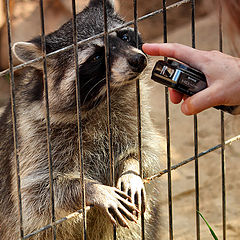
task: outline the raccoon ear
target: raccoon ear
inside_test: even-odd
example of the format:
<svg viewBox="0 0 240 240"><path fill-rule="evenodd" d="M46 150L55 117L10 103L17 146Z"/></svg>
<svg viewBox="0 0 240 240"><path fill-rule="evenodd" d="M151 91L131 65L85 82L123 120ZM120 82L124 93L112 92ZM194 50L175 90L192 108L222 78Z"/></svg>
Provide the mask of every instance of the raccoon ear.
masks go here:
<svg viewBox="0 0 240 240"><path fill-rule="evenodd" d="M90 7L97 6L100 4L102 5L103 4L103 0L90 0L89 5ZM113 9L114 11L114 0L106 0L106 3L108 7Z"/></svg>
<svg viewBox="0 0 240 240"><path fill-rule="evenodd" d="M32 43L28 42L18 42L14 44L12 49L14 54L18 60L19 60L24 63L40 57L42 56L41 51L38 46ZM40 67L40 62L39 62L33 64L36 68L39 64Z"/></svg>

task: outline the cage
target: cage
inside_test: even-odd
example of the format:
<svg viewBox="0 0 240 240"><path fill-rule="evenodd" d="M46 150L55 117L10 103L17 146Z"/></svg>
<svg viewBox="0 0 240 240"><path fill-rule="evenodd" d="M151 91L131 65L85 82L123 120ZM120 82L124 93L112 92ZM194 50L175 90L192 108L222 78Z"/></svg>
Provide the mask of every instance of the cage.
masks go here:
<svg viewBox="0 0 240 240"><path fill-rule="evenodd" d="M82 184L83 205L81 209L61 219L56 219L55 216L53 192L53 178L51 144L50 135L51 135L49 106L48 97L48 86L46 60L48 57L62 51L72 48L74 49L74 59L76 66L76 72L78 72L78 56L77 51L78 45L84 42L89 42L104 35L105 47L106 79L108 106L106 114L108 115L108 130L110 151L111 177L112 185L114 176L114 160L111 152L112 144L111 121L111 97L109 93L109 67L108 34L118 30L127 26L134 26L136 37L139 24L147 19L157 16L162 20L162 30L158 30L163 32L163 42L169 42L167 15L171 14L171 10L186 4L189 8L189 24L186 28L190 36L190 41L193 48L197 47L197 33L195 19L196 4L194 0L180 0L167 5L166 0L159 1L159 9L142 16L138 15L138 0L132 1L133 11L133 19L120 27L112 30L109 32L107 24L107 20L106 1L103 1L104 15L104 32L98 35L77 43L76 5L74 0L72 2L73 39L75 44L46 55L44 13L43 0L39 0L39 4L41 23L42 57L23 64L13 65L12 48L12 38L9 0L5 0L5 5L7 16L8 41L9 59L9 69L0 72L0 77L5 76L9 74L12 112L15 156L17 177L17 183L19 199L18 203L19 211L19 230L20 234L19 239L28 239L37 234L48 229L52 229L52 239L56 239L56 225L82 214L84 220L83 229L84 234L87 228L86 217L86 204L84 198L84 184ZM209 110L208 115L195 115L192 120L181 117L176 120L174 115L177 110L169 102L168 89L158 86L153 93L160 91L163 104L159 105L155 98L153 104L155 108L162 109L154 115L156 120L159 113L164 114L166 118L160 123L156 123L167 130L165 132L167 143L166 149L167 155L166 168L145 180L152 182L155 178L164 177L167 184L166 202L165 206L167 211L164 216L168 221L164 239L174 239L175 222L178 229L176 235L176 239L211 239L205 232L203 238L201 233L206 226L202 223L198 211L208 216L213 213L210 205L201 205L201 201L206 202L201 195L201 188L204 184L208 186L206 191L203 195L205 198L209 192L214 191L214 188L221 189L220 199L216 204L218 208L216 215L219 219L217 229L217 233L222 236L222 239L227 239L227 229L226 178L226 146L238 141L240 137L239 134L225 140L226 117L224 113L216 110ZM46 97L45 107L46 109L46 135L48 147L49 170L51 207L51 223L40 229L25 236L22 225L21 188L21 177L19 173L18 140L15 94L14 71L21 69L32 63L43 60L44 78L44 90ZM190 196L187 200L183 198L187 205L194 205L194 210L190 208L192 212L190 219L196 230L182 238L179 234L186 235L188 221L181 215L183 200L176 204L177 208L174 215L174 204L177 198L181 198L185 193ZM77 93L79 152L80 150L81 181L84 183L82 148L81 115L80 107L81 103L80 98L80 85L79 78L76 78ZM140 168L141 176L143 176L141 160L141 112L140 103L141 99L139 82L136 82L138 108L138 137ZM215 43L220 51L223 51L223 43L221 9L219 8L219 15L215 27L218 32L218 42ZM201 185L201 166L200 159L207 159L202 161L205 171L209 165L208 172L202 176L205 180L213 171L213 175L219 170L220 179L210 178L209 183L207 180ZM215 133L215 131L206 132L206 128L210 128L219 131L217 138L208 138L208 134ZM192 126L191 134L181 131L182 126L187 124ZM187 153L177 154L174 149L174 138L177 136L178 141L176 149ZM189 180L195 185L193 189L180 185ZM144 220L144 214L142 214L142 239L145 239ZM192 174L187 173L182 170L185 165L190 166ZM184 150L186 142L189 138L193 137L193 141L187 146L187 150ZM180 171L173 182L173 169ZM117 239L117 230L113 227L113 239ZM180 174L184 174L184 181L178 179ZM185 156L192 150L194 155L190 157ZM234 237L235 232L231 232L229 236ZM213 118L216 120L213 123L208 119ZM215 153L208 161L207 157ZM183 214L189 212L189 210L183 210ZM210 165L209 160L214 162ZM85 233L83 238L87 239ZM207 122L207 126L202 124ZM180 225L183 225L182 230ZM217 128L215 125L217 121ZM212 160L215 158L219 160Z"/></svg>

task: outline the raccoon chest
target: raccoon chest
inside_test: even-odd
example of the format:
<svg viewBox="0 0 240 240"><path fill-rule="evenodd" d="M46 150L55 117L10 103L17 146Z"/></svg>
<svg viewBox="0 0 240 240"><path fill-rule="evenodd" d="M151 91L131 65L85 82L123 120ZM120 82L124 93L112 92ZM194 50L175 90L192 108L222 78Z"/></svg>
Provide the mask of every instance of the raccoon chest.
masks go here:
<svg viewBox="0 0 240 240"><path fill-rule="evenodd" d="M102 141L97 141L89 142L84 149L84 162L85 173L88 177L96 180L104 184L109 185L110 183L110 170L111 166L110 161L110 149L108 136L106 135ZM122 159L127 157L127 155L135 151L136 147L136 143L135 139L131 136L127 136L126 134L122 134L119 136L113 136L112 147L112 158L114 163L115 169L115 175L118 176L118 167L119 163Z"/></svg>

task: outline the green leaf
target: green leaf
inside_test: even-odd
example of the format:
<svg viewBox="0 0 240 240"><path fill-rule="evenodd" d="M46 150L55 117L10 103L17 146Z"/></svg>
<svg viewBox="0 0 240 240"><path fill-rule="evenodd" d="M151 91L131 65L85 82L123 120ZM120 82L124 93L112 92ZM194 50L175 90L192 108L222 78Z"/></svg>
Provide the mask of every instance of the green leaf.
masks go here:
<svg viewBox="0 0 240 240"><path fill-rule="evenodd" d="M204 221L208 227L211 233L215 240L219 240L218 239L216 235L211 227L203 216L198 210L197 212L201 217Z"/></svg>

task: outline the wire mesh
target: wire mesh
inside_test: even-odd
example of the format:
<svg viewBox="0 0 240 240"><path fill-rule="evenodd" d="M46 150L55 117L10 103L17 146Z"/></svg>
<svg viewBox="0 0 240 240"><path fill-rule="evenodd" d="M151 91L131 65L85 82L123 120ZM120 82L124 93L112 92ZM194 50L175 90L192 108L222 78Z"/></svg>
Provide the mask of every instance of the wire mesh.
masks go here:
<svg viewBox="0 0 240 240"><path fill-rule="evenodd" d="M198 120L197 115L194 115L194 146L195 164L195 190L196 208L196 232L197 240L200 240L200 217L198 213L200 210L199 204L200 206L199 199L199 172L198 153ZM192 0L191 4L192 8L192 47L194 48L196 47L195 32L195 0Z"/></svg>
<svg viewBox="0 0 240 240"><path fill-rule="evenodd" d="M169 224L169 239L172 240L173 240L173 215L172 196L172 186L171 167L171 163L170 136L170 122L169 103L169 94L168 89L169 88L165 87L165 97L166 125L166 132L167 152L167 159L168 179L168 204ZM167 43L167 19L166 4L166 0L164 0L162 1L163 7L163 33L164 43ZM167 59L165 56L164 60L166 61Z"/></svg>
<svg viewBox="0 0 240 240"><path fill-rule="evenodd" d="M141 103L140 86L140 82L138 78L136 81L136 89L137 109L137 117L138 137L138 154L139 166L140 176L143 180L143 172L142 153L142 140L141 142L142 136L141 138L142 133L141 114ZM138 35L138 1L136 0L133 1L134 9L134 29L136 45L136 48L139 48ZM144 213L145 212L141 211L141 236L142 240L146 239L145 238L145 228Z"/></svg>
<svg viewBox="0 0 240 240"><path fill-rule="evenodd" d="M54 202L55 204L53 185L53 167L52 152L51 139L50 118L49 102L48 91L48 87L47 68L46 49L45 32L44 15L43 4L43 0L40 0L40 9L41 29L41 39L43 62L43 76L45 100L45 111L46 131L47 144L48 152L48 156L49 176L49 181L50 201L51 222L52 238L54 240L56 240L56 235L55 216L55 209Z"/></svg>
<svg viewBox="0 0 240 240"><path fill-rule="evenodd" d="M104 20L104 36L105 56L106 75L106 79L107 99L107 117L108 115L107 121L108 119L107 125L108 135L108 139L109 147L108 145L109 153L110 174L110 184L111 186L115 186L115 180L114 182L115 177L115 173L114 169L115 167L113 151L112 128L111 107L110 83L111 77L110 68L110 64L109 51L110 53L109 44L109 40L108 23L107 8L107 4L106 0L103 0ZM113 227L113 240L117 239L117 232L115 224Z"/></svg>
<svg viewBox="0 0 240 240"><path fill-rule="evenodd" d="M78 135L78 154L80 178L81 190L82 209L83 227L83 239L86 240L87 238L87 232L86 234L87 229L86 210L85 188L84 173L84 169L83 148L82 130L81 113L81 101L80 88L79 67L78 58L77 31L76 10L76 4L75 0L72 0L72 12L73 18L72 16L73 26L73 33L74 53L75 70L76 76L76 93L77 111L77 115Z"/></svg>
<svg viewBox="0 0 240 240"><path fill-rule="evenodd" d="M19 230L19 239L23 239L24 234L23 227L23 217L22 206L21 189L20 168L19 164L19 160L18 149L19 151L18 144L18 137L17 124L16 107L15 90L14 71L13 67L12 48L12 39L11 30L10 13L9 0L5 0L6 16L7 27L8 33L8 39L9 59L9 64L10 84L11 105L12 117L13 132L14 146L14 151L15 163L16 167L15 170L17 178L18 207Z"/></svg>
<svg viewBox="0 0 240 240"><path fill-rule="evenodd" d="M222 222L223 228L222 226L223 236L223 240L227 239L226 238L226 196L225 177L225 171L226 173L225 164L225 120L224 112L222 111L220 112L221 126L221 166L222 186ZM222 52L223 52L223 43L222 24L222 8L220 0L219 3L219 47L219 51Z"/></svg>
<svg viewBox="0 0 240 240"><path fill-rule="evenodd" d="M76 8L75 0L72 0L73 28L73 44L51 53L46 54L45 32L44 21L43 0L39 1L40 6L41 28L42 58L40 57L14 67L12 57L12 48L11 27L9 5L9 0L5 0L5 4L7 11L8 44L9 48L9 69L0 73L0 77L10 73L10 86L11 100L15 158L16 166L18 198L19 220L19 239L27 239L39 233L48 229L52 229L52 239L56 239L56 226L61 223L82 214L83 218L83 238L87 240L86 233L86 209L84 181L82 134L81 116L80 87L80 81L78 71L78 46L91 41L100 37L104 37L105 49L106 76L107 96L108 133L109 139L109 149L110 175L110 182L114 187L114 161L112 145L112 136L110 82L109 43L108 35L113 32L134 24L136 42L138 47L138 40L137 36L138 30L138 22L142 21L158 14L163 14L164 42L167 42L167 10L174 8L187 3L191 3L192 15L192 47L196 48L195 29L195 0L187 0L179 1L166 7L166 0L161 1L164 7L155 11L138 18L138 0L133 0L134 8L134 20L126 23L109 31L107 21L107 15L106 0L103 1L104 28L104 32L84 40L78 42L77 35ZM51 213L51 223L29 234L24 236L21 191L21 184L18 153L18 141L14 77L14 71L25 68L31 64L39 61L43 61L44 82L46 123L46 133L48 149L49 174ZM47 58L57 53L71 49L71 47L74 51L74 56L76 75L77 114L78 120L79 163L82 192L82 210L77 211L59 220L55 220L53 181L52 154L51 151L51 138L50 117L48 97L47 66ZM169 216L169 240L173 239L172 183L171 176L171 171L191 162L195 160L195 185L196 211L200 211L199 196L199 169L198 162L199 158L207 154L220 148L221 150L221 165L222 187L222 219L223 239L226 239L226 202L225 179L225 146L235 141L240 140L240 135L225 141L224 112L220 112L221 124L221 143L203 152L199 153L198 148L198 121L197 116L194 116L194 156L175 165L171 166L171 159L169 102L168 89L165 89L166 111L166 126L167 148L167 168L152 176L146 179L148 182L167 173L168 175L168 194ZM138 135L140 174L143 178L141 147L141 129L140 86L138 80L136 84L137 99L138 105L137 109L138 121ZM220 6L219 13L219 48L222 52L222 10ZM196 238L200 240L200 225L199 216L196 212ZM145 239L144 217L143 214L141 218L142 232L142 239ZM116 227L113 228L113 238L117 239Z"/></svg>

